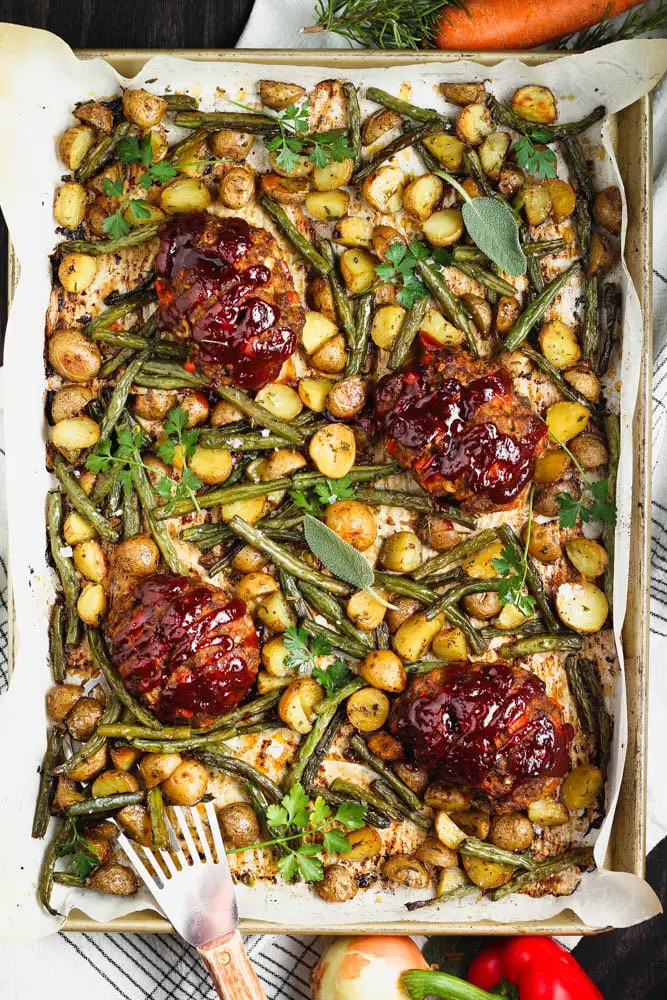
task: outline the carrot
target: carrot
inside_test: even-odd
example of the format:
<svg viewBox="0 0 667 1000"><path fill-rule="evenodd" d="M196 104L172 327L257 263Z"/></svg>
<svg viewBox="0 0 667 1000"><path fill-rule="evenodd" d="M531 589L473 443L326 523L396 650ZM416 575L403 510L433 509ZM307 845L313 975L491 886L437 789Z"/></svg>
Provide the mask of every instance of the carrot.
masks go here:
<svg viewBox="0 0 667 1000"><path fill-rule="evenodd" d="M448 7L436 31L436 43L439 48L453 50L493 50L534 48L563 36L577 32L595 24L605 17L613 17L639 5L645 0L554 0L468 0L467 11L457 7Z"/></svg>

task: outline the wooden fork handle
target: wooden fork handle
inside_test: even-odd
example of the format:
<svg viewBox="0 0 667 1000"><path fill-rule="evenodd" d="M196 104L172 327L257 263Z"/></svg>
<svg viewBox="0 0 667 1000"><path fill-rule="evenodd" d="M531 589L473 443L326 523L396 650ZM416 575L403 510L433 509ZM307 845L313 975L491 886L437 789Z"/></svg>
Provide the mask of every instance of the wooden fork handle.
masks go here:
<svg viewBox="0 0 667 1000"><path fill-rule="evenodd" d="M248 957L240 934L237 930L228 935L214 940L202 946L198 950L208 968L221 1000L266 1000L266 996Z"/></svg>

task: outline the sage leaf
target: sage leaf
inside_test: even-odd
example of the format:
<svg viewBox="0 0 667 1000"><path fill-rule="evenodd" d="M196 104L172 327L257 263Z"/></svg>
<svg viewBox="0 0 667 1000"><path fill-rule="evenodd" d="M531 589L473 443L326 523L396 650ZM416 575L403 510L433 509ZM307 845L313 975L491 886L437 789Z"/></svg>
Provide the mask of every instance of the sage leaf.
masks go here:
<svg viewBox="0 0 667 1000"><path fill-rule="evenodd" d="M519 232L517 223L510 209L503 201L488 197L478 197L465 202L462 207L462 214L467 231L478 248L484 252L495 264L514 277L518 277L526 273L527 262L519 241Z"/></svg>
<svg viewBox="0 0 667 1000"><path fill-rule="evenodd" d="M319 520L311 515L306 514L303 523L305 539L312 552L335 577L360 589L364 589L374 584L374 572L367 560L355 549Z"/></svg>

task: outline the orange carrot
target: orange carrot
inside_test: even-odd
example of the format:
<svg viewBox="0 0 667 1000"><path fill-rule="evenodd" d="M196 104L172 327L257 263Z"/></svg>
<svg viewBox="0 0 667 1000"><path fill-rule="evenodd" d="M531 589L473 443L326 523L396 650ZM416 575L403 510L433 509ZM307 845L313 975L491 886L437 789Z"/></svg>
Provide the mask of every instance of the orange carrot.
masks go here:
<svg viewBox="0 0 667 1000"><path fill-rule="evenodd" d="M639 5L645 0L555 0L467 0L468 13L457 7L447 7L436 32L436 43L439 48L451 50L490 50L535 48L565 35L574 33L596 24L606 16L613 17Z"/></svg>

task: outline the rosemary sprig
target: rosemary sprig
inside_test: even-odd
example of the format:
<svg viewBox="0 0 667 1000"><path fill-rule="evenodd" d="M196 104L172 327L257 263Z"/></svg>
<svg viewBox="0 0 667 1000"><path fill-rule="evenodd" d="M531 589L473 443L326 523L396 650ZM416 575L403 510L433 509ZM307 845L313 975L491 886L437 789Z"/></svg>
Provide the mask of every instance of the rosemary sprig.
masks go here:
<svg viewBox="0 0 667 1000"><path fill-rule="evenodd" d="M660 30L667 25L667 2L661 0L660 5L652 11L647 11L643 5L629 12L619 24L613 24L609 16L611 8L610 3L600 23L576 34L567 36L559 41L557 47L561 49L588 50L614 42L633 39L648 32Z"/></svg>
<svg viewBox="0 0 667 1000"><path fill-rule="evenodd" d="M384 49L416 49L434 46L436 29L444 8L451 5L465 9L465 0L317 0L314 13L316 24L302 28L303 33L330 31L364 47L374 47Z"/></svg>

